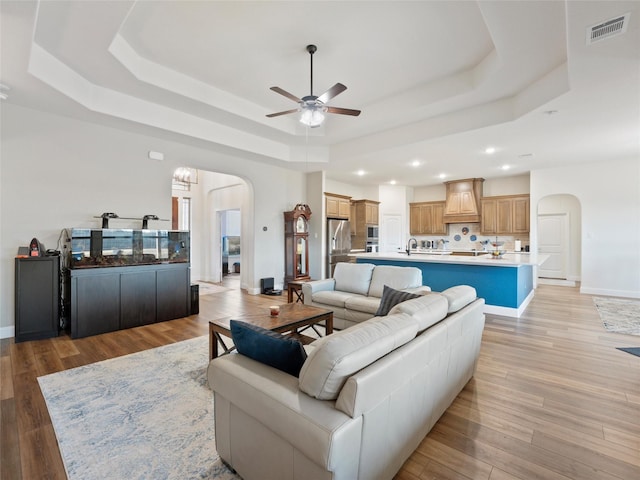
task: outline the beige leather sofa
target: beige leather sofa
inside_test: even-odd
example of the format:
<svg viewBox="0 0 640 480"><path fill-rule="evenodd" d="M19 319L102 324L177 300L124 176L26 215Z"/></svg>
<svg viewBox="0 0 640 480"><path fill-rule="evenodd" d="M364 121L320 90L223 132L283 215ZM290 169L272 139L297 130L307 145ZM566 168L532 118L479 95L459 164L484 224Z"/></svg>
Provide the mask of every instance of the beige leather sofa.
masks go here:
<svg viewBox="0 0 640 480"><path fill-rule="evenodd" d="M379 480L392 478L473 375L479 354L484 323L484 300L475 298L475 289L460 285L441 293L432 293L398 304L384 317L376 317L318 340L309 346L308 356L298 378L236 353L211 360L207 379L214 393L216 447L220 457L245 480Z"/></svg>
<svg viewBox="0 0 640 480"><path fill-rule="evenodd" d="M307 282L302 285L302 289L305 304L333 310L334 316L334 328L339 329L348 328L373 317L378 309L385 285L397 290L402 290L417 293L423 293L431 289L427 286L422 286L422 271L415 267L381 266L365 263L345 263L336 264L333 278Z"/></svg>

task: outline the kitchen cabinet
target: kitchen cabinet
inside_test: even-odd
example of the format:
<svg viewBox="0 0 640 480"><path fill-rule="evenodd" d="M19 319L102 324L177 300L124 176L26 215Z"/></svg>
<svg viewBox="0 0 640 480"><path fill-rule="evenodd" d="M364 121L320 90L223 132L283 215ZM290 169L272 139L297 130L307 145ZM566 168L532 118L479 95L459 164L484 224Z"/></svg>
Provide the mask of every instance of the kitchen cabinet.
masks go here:
<svg viewBox="0 0 640 480"><path fill-rule="evenodd" d="M379 202L371 200L366 200L355 200L351 202L351 215L350 219L351 233L353 235L361 235L366 237L366 225L378 225L379 207Z"/></svg>
<svg viewBox="0 0 640 480"><path fill-rule="evenodd" d="M349 220L351 211L351 199L352 197L325 192L326 210L326 218L336 218Z"/></svg>
<svg viewBox="0 0 640 480"><path fill-rule="evenodd" d="M446 188L446 201L444 215L444 221L447 223L474 223L480 221L480 201L484 179L480 178L467 179L445 182Z"/></svg>
<svg viewBox="0 0 640 480"><path fill-rule="evenodd" d="M445 202L419 202L415 203L410 203L410 235L448 235L448 225L444 222Z"/></svg>
<svg viewBox="0 0 640 480"><path fill-rule="evenodd" d="M357 249L365 249L367 241L367 225L378 225L379 202L371 200L364 200L356 200L351 202L351 213L350 224L352 240L352 248Z"/></svg>
<svg viewBox="0 0 640 480"><path fill-rule="evenodd" d="M509 196L484 197L481 201L481 233L487 235L505 235L528 234L530 227L530 213L529 209L530 203L529 195L513 195Z"/></svg>

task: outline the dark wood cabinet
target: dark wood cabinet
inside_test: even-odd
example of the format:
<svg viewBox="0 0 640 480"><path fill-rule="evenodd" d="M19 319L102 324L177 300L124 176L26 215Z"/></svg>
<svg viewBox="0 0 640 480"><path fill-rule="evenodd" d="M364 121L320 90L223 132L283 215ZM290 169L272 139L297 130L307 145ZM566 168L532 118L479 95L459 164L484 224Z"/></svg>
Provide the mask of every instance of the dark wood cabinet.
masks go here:
<svg viewBox="0 0 640 480"><path fill-rule="evenodd" d="M58 335L60 322L59 314L60 262L59 256L49 256L45 257L15 258L15 342L50 338Z"/></svg>
<svg viewBox="0 0 640 480"><path fill-rule="evenodd" d="M74 269L70 271L71 295L71 337L78 338L188 316L190 311L190 272L188 263L85 269Z"/></svg>
<svg viewBox="0 0 640 480"><path fill-rule="evenodd" d="M164 321L188 316L190 311L190 300L189 269L168 269L156 271L157 291L157 321Z"/></svg>
<svg viewBox="0 0 640 480"><path fill-rule="evenodd" d="M150 271L144 272L135 272L122 274L120 278L120 313L121 317L120 324L120 328L128 328L150 324L156 322L157 315L156 302L156 272Z"/></svg>

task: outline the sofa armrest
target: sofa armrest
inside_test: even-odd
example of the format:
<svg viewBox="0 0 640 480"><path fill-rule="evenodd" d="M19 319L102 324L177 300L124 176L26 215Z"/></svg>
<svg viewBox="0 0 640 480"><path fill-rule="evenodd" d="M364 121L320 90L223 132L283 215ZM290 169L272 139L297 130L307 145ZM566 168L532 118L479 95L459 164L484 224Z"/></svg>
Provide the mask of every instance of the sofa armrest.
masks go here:
<svg viewBox="0 0 640 480"><path fill-rule="evenodd" d="M423 295L431 292L431 288L428 286L418 286L420 287L402 289L402 290L410 293Z"/></svg>
<svg viewBox="0 0 640 480"><path fill-rule="evenodd" d="M316 280L303 283L302 286L302 290L304 298L304 303L308 305L312 305L312 298L314 293L321 291L331 291L335 290L335 279L330 278L328 279Z"/></svg>
<svg viewBox="0 0 640 480"><path fill-rule="evenodd" d="M281 371L253 360L240 354L230 354L211 360L208 369L208 382L216 397L220 395L233 405L262 424L287 443L301 452L315 463L330 471L343 468L359 456L361 440L362 417L352 418L335 408L335 402L318 400L307 395L298 389L298 379Z"/></svg>

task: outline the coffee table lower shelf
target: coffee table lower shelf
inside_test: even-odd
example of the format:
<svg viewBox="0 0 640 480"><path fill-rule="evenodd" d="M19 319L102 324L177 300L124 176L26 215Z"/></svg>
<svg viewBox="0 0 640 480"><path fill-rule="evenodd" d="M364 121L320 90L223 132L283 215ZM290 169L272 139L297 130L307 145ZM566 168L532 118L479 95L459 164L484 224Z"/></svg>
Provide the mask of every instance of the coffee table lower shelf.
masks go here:
<svg viewBox="0 0 640 480"><path fill-rule="evenodd" d="M302 333L310 328L314 330L317 335L321 337L321 332L318 331L317 326L320 322L325 322L325 336L333 333L333 311L296 303L280 305L280 315L271 317L266 308L264 313L252 314L235 317L227 317L209 321L209 358L213 359L219 356L218 343L223 347L222 355L232 352L235 348L229 341L231 337L230 324L231 319L243 321L298 339L302 344L308 344L317 339ZM223 338L227 336L227 343Z"/></svg>

